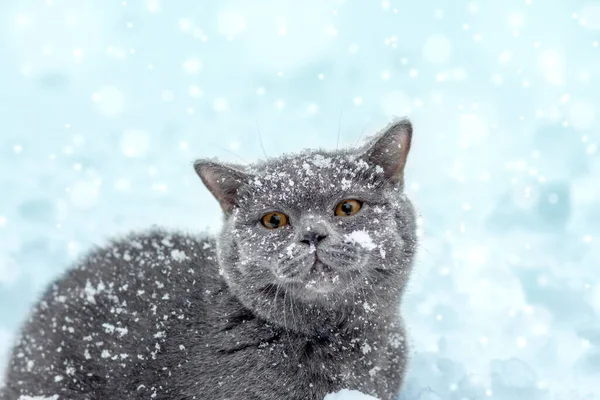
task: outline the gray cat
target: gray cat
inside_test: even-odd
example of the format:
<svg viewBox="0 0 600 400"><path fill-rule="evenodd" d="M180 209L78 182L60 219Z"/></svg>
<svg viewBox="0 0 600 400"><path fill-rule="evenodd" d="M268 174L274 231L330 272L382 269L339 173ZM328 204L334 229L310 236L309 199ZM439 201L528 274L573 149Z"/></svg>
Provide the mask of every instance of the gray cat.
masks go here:
<svg viewBox="0 0 600 400"><path fill-rule="evenodd" d="M169 399L322 400L326 394L348 387L386 400L398 397L407 361L405 334L398 307L410 273L416 244L414 211L403 191L403 172L413 132L408 120L397 120L359 149L330 152L314 151L272 159L246 168L203 159L195 162L195 170L222 207L225 221L218 239L155 231L133 235L93 251L57 281L51 284L23 327L9 363L2 400L15 400L22 396L46 396L56 400Z"/></svg>

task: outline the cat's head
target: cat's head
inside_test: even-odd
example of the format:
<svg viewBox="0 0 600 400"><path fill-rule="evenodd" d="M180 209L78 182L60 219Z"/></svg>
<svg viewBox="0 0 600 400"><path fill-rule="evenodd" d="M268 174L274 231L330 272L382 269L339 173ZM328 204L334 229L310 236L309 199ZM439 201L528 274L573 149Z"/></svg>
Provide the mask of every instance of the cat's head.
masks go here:
<svg viewBox="0 0 600 400"><path fill-rule="evenodd" d="M410 269L415 243L415 219L412 207L403 192L403 173L411 142L412 126L408 120L397 120L360 148L333 152L309 151L295 155L287 155L250 166L239 166L201 159L195 163L195 169L207 187L220 203L225 215L225 223L218 242L218 255L221 271L230 287L242 301L256 307L272 305L272 301L283 293L302 303L334 303L351 299L360 292L401 293Z"/></svg>

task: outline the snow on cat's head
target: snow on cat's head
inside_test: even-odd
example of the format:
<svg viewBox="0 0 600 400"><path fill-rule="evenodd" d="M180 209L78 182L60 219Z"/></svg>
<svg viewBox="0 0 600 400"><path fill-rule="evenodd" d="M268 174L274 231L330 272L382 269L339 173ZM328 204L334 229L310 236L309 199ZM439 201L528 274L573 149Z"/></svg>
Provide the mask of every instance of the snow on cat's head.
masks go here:
<svg viewBox="0 0 600 400"><path fill-rule="evenodd" d="M362 393L354 390L344 389L336 393L332 393L325 396L324 400L379 400L374 397Z"/></svg>
<svg viewBox="0 0 600 400"><path fill-rule="evenodd" d="M218 242L218 255L222 274L237 295L249 300L263 299L265 304L283 294L307 303L336 302L377 285L378 290L399 290L409 271L414 247L414 215L410 203L403 193L403 172L411 141L412 128L408 120L398 120L390 125L361 148L333 152L309 151L294 155L287 155L250 166L238 166L202 159L195 163L196 170L207 187L220 203L225 215L225 223Z"/></svg>

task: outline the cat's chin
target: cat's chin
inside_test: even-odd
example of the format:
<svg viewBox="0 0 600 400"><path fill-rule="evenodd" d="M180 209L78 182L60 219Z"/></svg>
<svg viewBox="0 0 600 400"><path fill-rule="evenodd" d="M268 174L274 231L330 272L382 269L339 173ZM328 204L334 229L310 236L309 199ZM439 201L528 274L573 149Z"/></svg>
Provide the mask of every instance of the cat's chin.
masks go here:
<svg viewBox="0 0 600 400"><path fill-rule="evenodd" d="M332 284L325 282L315 281L311 281L304 284L300 284L294 285L293 291L295 292L295 296L305 301L312 302L319 302L319 300L327 301L336 291L336 286Z"/></svg>
<svg viewBox="0 0 600 400"><path fill-rule="evenodd" d="M298 281L291 283L290 288L300 297L310 301L321 299L326 300L332 295L342 293L347 286L345 283L346 277L342 277L339 273L335 273L330 267L317 259L314 264L302 281Z"/></svg>

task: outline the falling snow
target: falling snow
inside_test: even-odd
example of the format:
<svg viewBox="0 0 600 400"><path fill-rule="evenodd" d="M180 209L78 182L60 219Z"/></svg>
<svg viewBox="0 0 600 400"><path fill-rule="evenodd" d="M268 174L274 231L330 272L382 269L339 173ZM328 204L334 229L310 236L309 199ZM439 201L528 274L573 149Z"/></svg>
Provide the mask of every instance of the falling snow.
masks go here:
<svg viewBox="0 0 600 400"><path fill-rule="evenodd" d="M14 336L36 296L85 250L115 235L154 224L193 231L216 231L221 223L220 210L190 168L195 157L214 157L240 164L269 156L307 148L353 146L395 115L410 115L416 129L404 187L421 215L419 256L403 307L410 334L405 343L414 352L402 399L596 399L600 369L597 319L600 315L599 229L600 167L600 85L600 5L593 1L475 0L451 5L431 0L406 3L397 1L332 3L315 0L276 3L264 0L190 7L188 2L147 1L143 3L10 0L2 2L0 82L4 96L0 144L0 361L6 360ZM106 288L88 282L81 293L91 304ZM351 239L368 249L376 248L377 240L358 231ZM365 395L344 391L326 400L371 399ZM332 161L324 157L303 168L307 174ZM128 334L115 325L106 324L112 335ZM186 253L173 249L172 260L182 260ZM84 358L115 356L106 350ZM21 400L40 400L44 398L22 396Z"/></svg>
<svg viewBox="0 0 600 400"><path fill-rule="evenodd" d="M363 394L357 391L345 389L339 392L327 395L324 400L378 400L371 396Z"/></svg>

